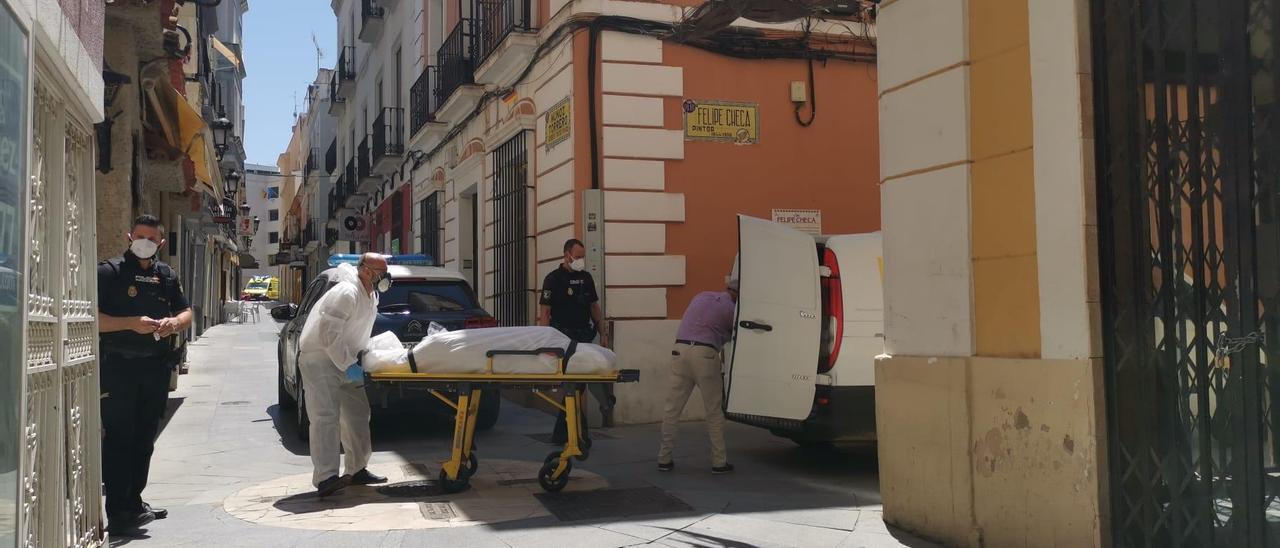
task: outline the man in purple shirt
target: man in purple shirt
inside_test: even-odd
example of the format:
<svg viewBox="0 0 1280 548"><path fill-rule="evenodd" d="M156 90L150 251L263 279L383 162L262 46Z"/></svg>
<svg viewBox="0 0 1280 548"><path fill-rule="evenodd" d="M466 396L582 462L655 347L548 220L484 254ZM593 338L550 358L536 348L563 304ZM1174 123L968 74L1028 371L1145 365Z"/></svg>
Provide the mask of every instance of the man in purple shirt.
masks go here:
<svg viewBox="0 0 1280 548"><path fill-rule="evenodd" d="M722 407L723 385L720 356L724 345L732 336L738 296L738 279L729 278L724 292L702 292L695 296L685 311L672 352L672 364L658 459L658 470L670 471L675 467L672 455L680 416L695 386L700 389L705 409L705 419L710 440L713 474L731 473L735 468L727 461L723 432L724 418Z"/></svg>

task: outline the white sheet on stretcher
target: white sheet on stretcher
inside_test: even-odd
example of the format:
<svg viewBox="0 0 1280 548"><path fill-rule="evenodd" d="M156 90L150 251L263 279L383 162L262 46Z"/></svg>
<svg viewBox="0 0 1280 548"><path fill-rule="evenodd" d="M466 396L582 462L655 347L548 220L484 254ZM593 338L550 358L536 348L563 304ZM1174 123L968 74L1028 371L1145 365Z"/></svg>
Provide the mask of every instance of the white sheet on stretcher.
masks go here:
<svg viewBox="0 0 1280 548"><path fill-rule="evenodd" d="M546 348L568 349L570 338L551 327L504 327L454 331L435 334L425 338L412 350L419 372L442 373L485 373L489 360L486 353L492 350L534 350ZM387 332L372 338L363 360L365 370L370 373L411 373L408 354L394 334ZM580 343L566 365L566 374L598 374L616 371L617 357L611 350L594 344ZM554 355L544 354L533 356L494 356L493 374L555 374L560 361Z"/></svg>

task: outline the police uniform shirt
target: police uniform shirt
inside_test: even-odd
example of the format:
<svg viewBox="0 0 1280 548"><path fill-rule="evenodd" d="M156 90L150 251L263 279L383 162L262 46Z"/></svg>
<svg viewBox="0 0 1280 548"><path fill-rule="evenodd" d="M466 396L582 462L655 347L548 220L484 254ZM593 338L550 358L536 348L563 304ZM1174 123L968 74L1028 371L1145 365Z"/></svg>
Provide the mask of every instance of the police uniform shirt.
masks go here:
<svg viewBox="0 0 1280 548"><path fill-rule="evenodd" d="M548 274L544 280L540 304L550 306L550 323L552 327L567 329L582 329L591 327L591 305L598 301L594 280L590 273L583 271L574 271L560 266Z"/></svg>
<svg viewBox="0 0 1280 548"><path fill-rule="evenodd" d="M135 255L128 251L122 256L98 264L99 313L117 317L145 316L154 319L171 317L189 308L189 303L172 268L163 262L153 261L149 268L144 269ZM172 343L167 338L157 341L152 334L140 334L130 330L102 333L100 338L103 353L127 355L131 357L160 356L172 348Z"/></svg>

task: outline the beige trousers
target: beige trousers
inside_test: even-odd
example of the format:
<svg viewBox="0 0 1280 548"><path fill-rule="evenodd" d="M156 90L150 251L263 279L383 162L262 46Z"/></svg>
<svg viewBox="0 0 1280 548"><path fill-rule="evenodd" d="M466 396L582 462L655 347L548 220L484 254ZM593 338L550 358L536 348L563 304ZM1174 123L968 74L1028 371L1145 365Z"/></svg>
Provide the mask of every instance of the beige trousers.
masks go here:
<svg viewBox="0 0 1280 548"><path fill-rule="evenodd" d="M722 408L723 394L723 382L719 353L713 348L683 344L676 344L673 349L668 393L666 398L664 418L661 431L661 444L658 456L659 463L670 462L677 435L679 418L695 386L700 389L705 409L705 420L710 442L712 463L714 467L724 466L727 460L723 433L724 417Z"/></svg>
<svg viewBox="0 0 1280 548"><path fill-rule="evenodd" d="M310 420L310 453L313 464L313 485L338 474L340 460L344 460L346 474L353 474L365 468L371 458L372 448L370 429L371 410L364 387L348 382L345 376L324 353L304 353L299 356L298 366L303 378L305 403Z"/></svg>

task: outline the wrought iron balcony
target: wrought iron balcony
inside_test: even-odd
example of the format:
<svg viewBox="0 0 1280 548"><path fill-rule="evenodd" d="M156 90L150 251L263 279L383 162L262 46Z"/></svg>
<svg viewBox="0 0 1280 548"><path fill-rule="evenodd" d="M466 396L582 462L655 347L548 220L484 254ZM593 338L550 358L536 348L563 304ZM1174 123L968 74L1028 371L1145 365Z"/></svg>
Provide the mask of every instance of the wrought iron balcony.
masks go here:
<svg viewBox="0 0 1280 548"><path fill-rule="evenodd" d="M439 72L436 89L438 104L443 105L460 86L474 84L475 54L477 48L474 19L461 19L441 45L437 53Z"/></svg>
<svg viewBox="0 0 1280 548"><path fill-rule="evenodd" d="M330 174L334 173L338 166L337 157L337 142L335 138L331 143L325 154L324 166L326 174Z"/></svg>
<svg viewBox="0 0 1280 548"><path fill-rule="evenodd" d="M304 165L303 173L304 177L304 184L309 178L311 174L319 168L320 158L319 149L315 147L311 147L308 152Z"/></svg>
<svg viewBox="0 0 1280 548"><path fill-rule="evenodd" d="M343 177L339 186L339 191L342 197L340 201L342 207L352 208L360 206L364 203L366 196L359 193L358 190L359 182L357 178L358 175L357 160L353 157L346 165Z"/></svg>
<svg viewBox="0 0 1280 548"><path fill-rule="evenodd" d="M354 46L344 46L341 49L335 71L341 82L354 82L356 78L356 69L355 62L356 54Z"/></svg>
<svg viewBox="0 0 1280 548"><path fill-rule="evenodd" d="M329 98L330 100L328 110L330 115L341 115L345 108L346 100L342 93L343 89L338 70L331 73L328 85Z"/></svg>
<svg viewBox="0 0 1280 548"><path fill-rule="evenodd" d="M372 131L372 150L373 172L377 174L388 175L398 170L405 152L404 135L404 109L396 107L385 107L374 120Z"/></svg>
<svg viewBox="0 0 1280 548"><path fill-rule="evenodd" d="M359 39L368 43L376 43L383 31L386 10L373 0L361 0L361 28L359 34Z"/></svg>
<svg viewBox="0 0 1280 548"><path fill-rule="evenodd" d="M331 188L328 194L328 199L327 218L332 220L336 219L338 211L344 207L345 196L342 192L342 186L345 180L340 175L338 179L335 183L335 187Z"/></svg>
<svg viewBox="0 0 1280 548"><path fill-rule="evenodd" d="M475 65L480 66L492 55L512 32L529 32L533 30L531 19L530 0L476 0L475 11L480 16L474 25L478 48Z"/></svg>
<svg viewBox="0 0 1280 548"><path fill-rule="evenodd" d="M371 194L374 186L381 182L381 177L376 174L372 168L372 154L371 139L369 135L366 135L357 148L357 166L358 172L357 185L362 193Z"/></svg>
<svg viewBox="0 0 1280 548"><path fill-rule="evenodd" d="M416 135L420 129L428 123L435 121L435 114L439 106L438 96L435 92L435 84L439 79L438 66L426 66L410 90L410 136Z"/></svg>

